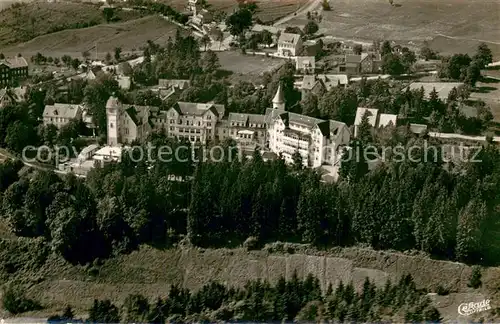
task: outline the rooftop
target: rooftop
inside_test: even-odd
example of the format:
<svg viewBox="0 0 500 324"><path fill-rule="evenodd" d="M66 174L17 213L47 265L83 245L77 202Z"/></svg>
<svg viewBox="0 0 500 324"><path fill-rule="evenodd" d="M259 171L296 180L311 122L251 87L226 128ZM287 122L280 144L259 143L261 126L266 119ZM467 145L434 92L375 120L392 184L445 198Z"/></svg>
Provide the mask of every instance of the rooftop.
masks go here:
<svg viewBox="0 0 500 324"><path fill-rule="evenodd" d="M321 80L322 80L325 85L327 89L338 86L339 84L342 85L346 85L349 83L349 79L347 75L343 74L320 74L316 77Z"/></svg>
<svg viewBox="0 0 500 324"><path fill-rule="evenodd" d="M397 115L393 114L388 114L382 113L381 115L380 113L379 123L378 127L385 127L390 125L395 126L397 126Z"/></svg>
<svg viewBox="0 0 500 324"><path fill-rule="evenodd" d="M56 103L53 105L46 105L44 109L43 116L44 117L51 117L72 118L76 118L78 113L82 108L82 106L78 105L68 104Z"/></svg>
<svg viewBox="0 0 500 324"><path fill-rule="evenodd" d="M180 89L182 89L187 88L190 84L190 80L176 79L159 79L158 82L158 86L161 88L165 88L176 87Z"/></svg>
<svg viewBox="0 0 500 324"><path fill-rule="evenodd" d="M193 115L200 116L204 114L209 110L210 110L216 115L220 117L224 116L225 110L225 106L220 104L206 103L200 103L182 102L178 102L173 108L177 110L180 114L187 115Z"/></svg>
<svg viewBox="0 0 500 324"><path fill-rule="evenodd" d="M367 112L370 125L375 128L377 121L378 109L373 109L361 107L357 108L357 109L354 126L355 125L360 125L363 117Z"/></svg>
<svg viewBox="0 0 500 324"><path fill-rule="evenodd" d="M427 129L427 125L423 124L410 124L409 127L411 132L412 132L416 134L420 134L426 131Z"/></svg>
<svg viewBox="0 0 500 324"><path fill-rule="evenodd" d="M279 84L277 91L272 101L273 103L280 104L284 103L284 94L282 90L281 84Z"/></svg>
<svg viewBox="0 0 500 324"><path fill-rule="evenodd" d="M294 45L298 43L302 35L290 33L281 33L278 43L285 43L294 44Z"/></svg>
<svg viewBox="0 0 500 324"><path fill-rule="evenodd" d="M0 64L4 63L5 64L11 68L17 68L24 67L28 67L28 64L26 60L22 57L16 57L12 58L5 58L4 60L0 60Z"/></svg>
<svg viewBox="0 0 500 324"><path fill-rule="evenodd" d="M131 86L131 78L126 76L117 76L116 79L120 88L122 89L129 90Z"/></svg>
<svg viewBox="0 0 500 324"><path fill-rule="evenodd" d="M4 96L9 94L9 89L12 95L12 99L16 101L19 101L23 100L26 94L28 89L26 87L6 88L8 87L0 89L0 100L2 100Z"/></svg>
<svg viewBox="0 0 500 324"><path fill-rule="evenodd" d="M304 89L310 90L313 89L316 84L321 81L316 79L316 76L312 75L304 75L301 88Z"/></svg>
<svg viewBox="0 0 500 324"><path fill-rule="evenodd" d="M95 160L120 160L121 158L123 148L120 146L106 146L102 148L95 152L92 158Z"/></svg>
<svg viewBox="0 0 500 324"><path fill-rule="evenodd" d="M313 56L300 56L296 57L296 68L299 69L313 67L315 67L315 57Z"/></svg>

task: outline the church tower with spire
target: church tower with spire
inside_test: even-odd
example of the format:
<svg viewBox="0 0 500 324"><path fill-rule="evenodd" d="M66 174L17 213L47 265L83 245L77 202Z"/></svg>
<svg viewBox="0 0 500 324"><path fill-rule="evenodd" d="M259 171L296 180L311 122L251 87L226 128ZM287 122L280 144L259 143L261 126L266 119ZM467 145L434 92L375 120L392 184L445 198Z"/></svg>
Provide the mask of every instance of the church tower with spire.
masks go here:
<svg viewBox="0 0 500 324"><path fill-rule="evenodd" d="M272 101L273 107L273 109L285 110L284 94L282 89L281 82L278 87L277 91Z"/></svg>

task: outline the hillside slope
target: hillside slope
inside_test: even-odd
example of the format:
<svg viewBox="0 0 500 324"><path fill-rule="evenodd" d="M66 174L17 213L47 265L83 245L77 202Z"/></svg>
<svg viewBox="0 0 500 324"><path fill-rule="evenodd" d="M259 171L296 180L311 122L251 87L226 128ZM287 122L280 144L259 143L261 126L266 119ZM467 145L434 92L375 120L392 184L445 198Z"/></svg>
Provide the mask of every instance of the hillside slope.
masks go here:
<svg viewBox="0 0 500 324"><path fill-rule="evenodd" d="M205 250L192 248L160 250L145 246L138 251L105 261L101 266L88 267L72 266L60 259L52 259L30 276L32 280L29 295L39 299L46 307L45 314L61 309L68 303L74 306L81 314L89 307L95 298L103 299L108 298L120 305L128 294L139 293L152 299L167 295L171 284L175 283L191 289L197 289L210 280L217 280L228 285L241 286L248 280L260 278L274 282L281 276L290 278L295 270L300 278L310 273L318 277L324 290L330 282L335 285L341 280L345 282L352 281L356 287L360 288L365 278L369 277L379 285L383 285L387 279L397 280L403 275L410 273L419 288L425 288L432 293L440 285L450 290L449 296L431 296L435 304L446 319L457 319L457 306L464 302L477 301L487 298L491 299L493 307L499 307L497 296L500 283L500 268L488 268L483 271L483 287L475 291L467 286L471 271L470 267L459 263L431 260L427 258L355 248L339 249L320 253L309 249L299 250L292 254L276 252L256 251L249 252L242 249L230 249Z"/></svg>
<svg viewBox="0 0 500 324"><path fill-rule="evenodd" d="M361 1L343 0L330 1L332 11L322 12L322 19L319 25L321 32L336 37L348 39L364 40L370 43L376 39L420 43L426 40L430 42L433 47L447 54L460 52L473 51L479 42L484 41L493 49L498 58L500 54L500 0L394 0L395 5L391 6L387 0L365 0ZM301 17L288 22L292 25L304 25L307 17Z"/></svg>
<svg viewBox="0 0 500 324"><path fill-rule="evenodd" d="M256 0L258 7L255 17L265 22L270 22L294 12L306 4L309 0ZM224 11L227 13L232 13L237 7L237 1L231 0L206 0L207 4L209 5L209 9L220 10ZM160 0L159 1L167 4L180 11L184 10L186 6L186 0Z"/></svg>
<svg viewBox="0 0 500 324"><path fill-rule="evenodd" d="M72 56L80 56L83 51L90 51L94 56L96 42L99 56L103 58L107 52L113 53L115 47L121 47L124 52L135 49L137 50L147 42L148 39L164 45L170 36L174 37L177 26L157 16L150 16L121 23L105 24L82 29L66 30L50 34L37 37L30 41L2 49L5 54L14 55L21 52L25 58L40 52L47 56L61 56L66 54Z"/></svg>
<svg viewBox="0 0 500 324"><path fill-rule="evenodd" d="M47 34L62 30L79 28L98 25L107 23L100 9L100 5L88 3L64 2L33 2L31 3L18 3L0 12L0 46L5 45L28 41L38 36ZM119 11L116 17L121 21L139 18L139 13Z"/></svg>

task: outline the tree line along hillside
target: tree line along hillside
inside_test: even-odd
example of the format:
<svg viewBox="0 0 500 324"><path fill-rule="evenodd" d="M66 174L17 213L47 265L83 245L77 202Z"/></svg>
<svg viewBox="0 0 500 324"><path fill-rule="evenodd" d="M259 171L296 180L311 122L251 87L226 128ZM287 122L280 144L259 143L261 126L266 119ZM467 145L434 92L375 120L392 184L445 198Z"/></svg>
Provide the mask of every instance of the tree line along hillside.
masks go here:
<svg viewBox="0 0 500 324"><path fill-rule="evenodd" d="M96 25L114 21L124 21L139 18L143 14L136 12L129 12L117 10L107 15L100 9L100 5L96 4L81 2L56 2L52 3L39 1L30 3L16 3L5 9L0 12L0 45L5 45L14 44L27 41L39 36L67 29L74 29L90 27Z"/></svg>
<svg viewBox="0 0 500 324"><path fill-rule="evenodd" d="M251 236L255 246L274 240L309 243L321 248L336 246L368 245L377 249L420 250L441 258L471 262L498 262L498 241L494 238L498 230L497 198L500 186L499 153L497 147L489 146L481 150L479 157L483 162L456 166L453 173L444 170L441 162L389 162L368 173L364 161L345 164L341 170L341 180L337 183L322 183L318 174L311 170L302 168L300 159L292 166L286 166L283 160L264 162L257 151L251 160L192 164L183 162L133 162L128 152L124 154L122 162L93 170L85 180L69 175L62 178L50 172L36 171L19 174L20 163L8 162L1 165L2 217L14 234L24 237L38 238L48 253L57 253L73 263L85 263L135 249L141 243L169 246L184 238L199 246L232 246L241 244ZM152 134L148 141L156 147L186 145L176 142L162 134ZM423 142L409 135L406 143L424 148ZM24 266L17 261L3 269L8 273ZM231 143L226 143L227 150L234 150ZM186 151L184 158L190 159L191 153ZM46 255L42 254L37 259L43 261Z"/></svg>
<svg viewBox="0 0 500 324"><path fill-rule="evenodd" d="M117 306L109 300L95 300L88 312L88 321L103 323L134 322L147 323L241 321L249 322L314 321L368 321L395 320L417 322L439 322L441 318L439 311L433 307L425 291L416 289L411 275L404 276L396 283L387 282L383 287L377 287L367 279L360 290L356 291L352 283L339 283L337 287L330 285L326 291L322 292L318 279L310 275L301 281L295 273L289 281L281 277L274 285L264 281L250 281L242 288L227 287L215 281L207 283L199 291L190 291L175 285L171 286L168 296L164 297L160 296L153 302L141 295L135 294L127 296L122 305ZM69 320L74 319L72 308L68 306L62 314L53 316L48 320Z"/></svg>

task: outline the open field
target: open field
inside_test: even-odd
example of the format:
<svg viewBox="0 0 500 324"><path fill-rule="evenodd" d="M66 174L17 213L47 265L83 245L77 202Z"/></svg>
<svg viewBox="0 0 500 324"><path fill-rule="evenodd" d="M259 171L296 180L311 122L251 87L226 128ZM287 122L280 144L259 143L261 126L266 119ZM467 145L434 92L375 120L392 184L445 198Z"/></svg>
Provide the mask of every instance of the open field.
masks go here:
<svg viewBox="0 0 500 324"><path fill-rule="evenodd" d="M40 52L47 56L55 56L59 57L63 55L80 56L83 51L90 51L93 56L95 53L95 45L97 42L97 47L98 57L103 58L107 52L113 53L115 47L122 47L123 52L128 52L134 49L138 50L142 46L149 40L154 41L162 45L166 44L169 36L174 36L177 26L157 16L150 16L126 22L120 23L100 25L83 29L67 30L38 37L30 41L6 48L2 49L3 53L7 55L14 55L21 52L25 58Z"/></svg>
<svg viewBox="0 0 500 324"><path fill-rule="evenodd" d="M269 57L258 55L242 54L238 51L231 51L227 52L217 52L222 69L233 73L230 77L231 81L243 80L256 82L264 72L269 72L275 69L285 63L284 59Z"/></svg>
<svg viewBox="0 0 500 324"><path fill-rule="evenodd" d="M332 11L322 13L323 18L320 24L320 32L342 38L365 40L370 42L375 39L383 39L405 42L413 41L416 45L426 40L430 42L433 47L447 53L464 52L474 50L480 41L486 41L495 52L496 56L500 57L500 0L393 0L399 6L391 6L387 0L330 0ZM304 25L306 21L304 16L288 22L292 25Z"/></svg>
<svg viewBox="0 0 500 324"><path fill-rule="evenodd" d="M478 82L476 85L476 91L471 93L471 98L483 100L491 109L494 117L494 121L500 122L500 78L483 78L482 82Z"/></svg>
<svg viewBox="0 0 500 324"><path fill-rule="evenodd" d="M300 8L303 4L307 3L307 0L257 0L257 2L259 9L255 16L265 22L270 22L294 12ZM234 0L207 0L207 2L210 6L210 8L226 11L227 13L231 13L233 9L237 8L237 2ZM181 11L185 9L186 4L186 0L162 0L160 1L170 5L174 8Z"/></svg>
<svg viewBox="0 0 500 324"><path fill-rule="evenodd" d="M28 41L36 37L61 30L93 26L106 23L104 16L99 8L98 4L63 2L51 3L45 2L21 3L0 12L0 45L16 44L22 42ZM117 11L116 18L122 21L140 18L140 13L132 11Z"/></svg>

